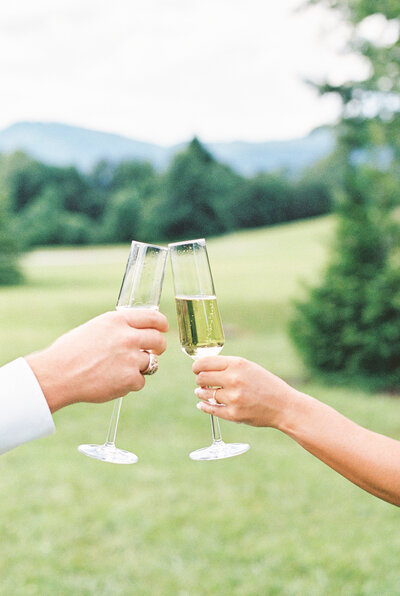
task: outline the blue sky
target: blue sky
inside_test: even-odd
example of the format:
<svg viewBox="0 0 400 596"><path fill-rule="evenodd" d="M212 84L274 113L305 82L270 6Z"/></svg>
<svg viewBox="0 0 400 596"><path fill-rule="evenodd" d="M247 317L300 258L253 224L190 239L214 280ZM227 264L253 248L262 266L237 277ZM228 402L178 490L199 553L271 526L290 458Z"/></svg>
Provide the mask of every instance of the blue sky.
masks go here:
<svg viewBox="0 0 400 596"><path fill-rule="evenodd" d="M314 127L334 120L338 112L338 102L333 98L321 98L302 81L306 78L328 78L337 82L352 76L362 76L364 66L356 58L339 52L346 40L347 30L334 15L319 8L296 11L299 0L149 0L145 2L136 0L14 0L2 6L0 17L0 74L2 82L0 129L20 120L57 121L126 135L135 138L163 144L179 142L196 134L205 141L249 140L258 141L298 137L308 133Z"/></svg>

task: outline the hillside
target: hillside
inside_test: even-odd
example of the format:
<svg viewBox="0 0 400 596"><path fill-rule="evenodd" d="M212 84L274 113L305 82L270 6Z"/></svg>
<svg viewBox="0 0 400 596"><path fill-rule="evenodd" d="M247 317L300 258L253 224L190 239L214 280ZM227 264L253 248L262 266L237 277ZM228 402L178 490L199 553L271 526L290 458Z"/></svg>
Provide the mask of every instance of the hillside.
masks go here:
<svg viewBox="0 0 400 596"><path fill-rule="evenodd" d="M149 161L158 169L165 168L174 154L185 146L185 143L168 147L164 147L118 135L58 123L18 122L0 132L0 152L7 153L17 150L22 150L43 162L56 165L74 165L80 169L87 171L97 162L103 159L116 162L128 159ZM327 155L332 150L334 142L332 133L328 130L320 129L303 138L284 141L273 141L261 143L252 143L243 141L220 143L204 143L209 151L219 160L243 175L251 175L263 171L271 171L284 168L295 173Z"/></svg>

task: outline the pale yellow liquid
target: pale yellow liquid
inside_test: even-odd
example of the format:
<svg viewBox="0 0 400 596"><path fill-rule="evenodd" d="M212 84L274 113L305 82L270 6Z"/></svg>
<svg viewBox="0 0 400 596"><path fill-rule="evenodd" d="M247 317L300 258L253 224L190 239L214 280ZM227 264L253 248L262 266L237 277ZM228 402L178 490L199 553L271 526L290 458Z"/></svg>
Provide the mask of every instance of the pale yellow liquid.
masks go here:
<svg viewBox="0 0 400 596"><path fill-rule="evenodd" d="M224 344L224 335L221 321L216 298L215 296L176 296L175 300L179 332L182 350L187 354L193 358L208 355L216 355L221 351Z"/></svg>

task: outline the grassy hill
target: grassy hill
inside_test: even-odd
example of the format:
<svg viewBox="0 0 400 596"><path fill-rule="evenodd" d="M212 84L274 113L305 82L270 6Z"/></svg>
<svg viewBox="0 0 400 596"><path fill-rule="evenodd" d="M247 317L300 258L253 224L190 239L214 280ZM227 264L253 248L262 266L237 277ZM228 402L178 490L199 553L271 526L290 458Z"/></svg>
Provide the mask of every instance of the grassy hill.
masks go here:
<svg viewBox="0 0 400 596"><path fill-rule="evenodd" d="M171 274L169 268L161 304L171 321L168 346L157 375L147 380L145 390L124 400L116 444L136 452L140 459L136 466L116 466L87 459L76 451L78 443L104 441L112 405L93 406L82 404L56 413L57 435L22 446L1 457L0 593L16 596L47 594L112 596L282 595L369 595L398 593L398 509L362 492L278 432L222 423L222 432L225 440L250 442L252 448L246 455L219 462L201 463L189 461L188 452L210 442L210 427L206 416L195 409L194 384L190 361L179 349L174 314ZM400 439L400 403L392 398L318 385L309 379L285 332L293 298L302 292L302 280L316 281L324 263L334 225L332 217L227 236L209 241L209 254L227 338L224 354L238 354L255 360L364 425ZM126 247L41 250L26 257L27 286L0 290L0 362L47 344L61 332L102 311L114 307L128 251Z"/></svg>

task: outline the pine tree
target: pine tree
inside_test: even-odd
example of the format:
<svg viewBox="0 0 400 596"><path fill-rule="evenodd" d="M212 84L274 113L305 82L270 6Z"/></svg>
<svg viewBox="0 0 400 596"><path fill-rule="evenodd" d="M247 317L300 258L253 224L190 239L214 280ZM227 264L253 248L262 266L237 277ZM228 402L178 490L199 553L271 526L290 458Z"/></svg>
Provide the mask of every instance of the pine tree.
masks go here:
<svg viewBox="0 0 400 596"><path fill-rule="evenodd" d="M147 218L151 221L154 237L168 240L213 235L232 229L234 224L231 208L236 196L242 178L233 172L229 167L217 162L196 137L184 150L175 156L165 175L165 181L163 195L153 206L153 211L147 214Z"/></svg>
<svg viewBox="0 0 400 596"><path fill-rule="evenodd" d="M374 3L363 0L355 0L351 4L341 0L320 0L340 11L347 21L355 27L351 47L370 62L369 74L364 81L351 81L335 87L327 83L320 86L321 93L338 93L343 105L341 120L337 128L338 142L337 195L338 228L333 255L319 286L311 290L307 300L296 305L296 313L291 325L292 336L308 366L316 371L339 374L341 378L357 380L366 379L373 386L400 388L400 137L400 88L399 65L400 37L394 38L384 48L360 37L358 24L379 11L388 24L394 19L400 27L400 12L392 10L395 3L385 0ZM382 87L384 76L386 93ZM375 107L371 111L371 100Z"/></svg>

